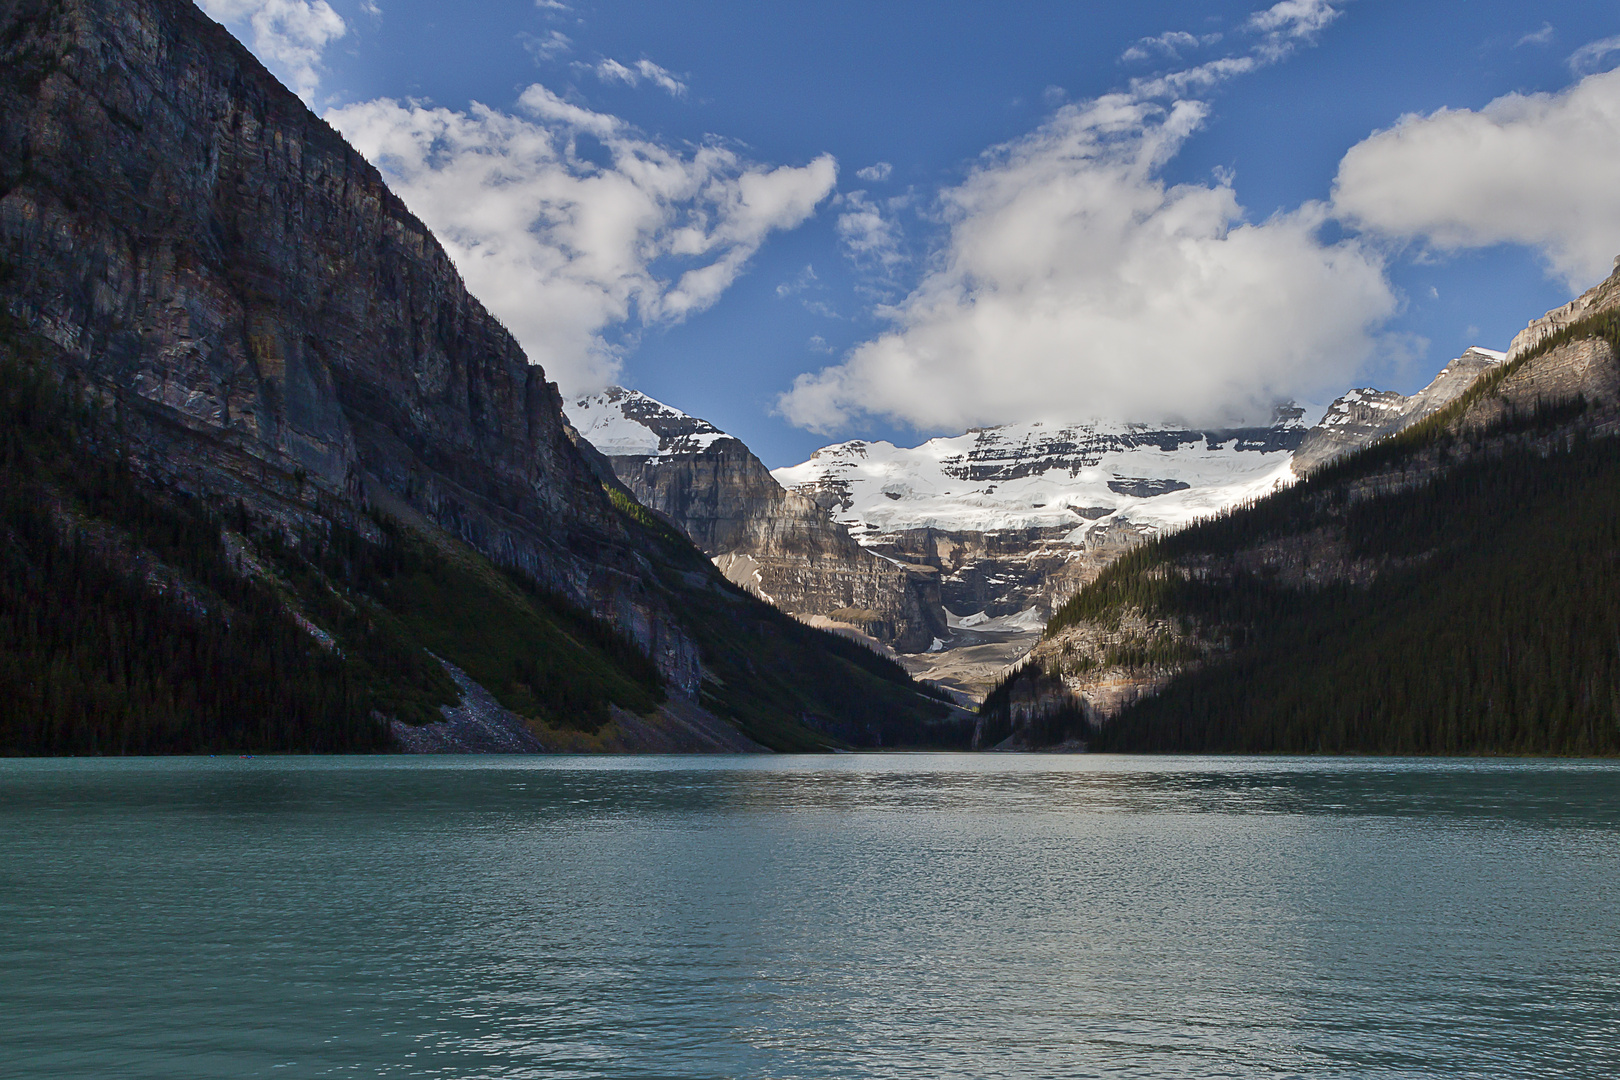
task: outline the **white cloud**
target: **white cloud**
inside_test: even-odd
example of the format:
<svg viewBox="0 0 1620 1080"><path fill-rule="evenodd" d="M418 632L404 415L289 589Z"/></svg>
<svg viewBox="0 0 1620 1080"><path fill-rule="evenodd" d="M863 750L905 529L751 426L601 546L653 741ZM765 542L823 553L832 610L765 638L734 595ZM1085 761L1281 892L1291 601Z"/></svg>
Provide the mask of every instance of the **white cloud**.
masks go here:
<svg viewBox="0 0 1620 1080"><path fill-rule="evenodd" d="M567 393L588 392L614 379L620 362L608 334L616 328L678 321L716 301L771 232L797 226L829 195L836 181L836 163L826 155L802 167L762 168L719 146L677 152L641 136L618 119L571 104L537 84L522 93L519 116L475 104L464 112L384 99L352 105L329 113L327 119L386 174L391 186L441 240L472 291L510 328L528 353ZM596 165L575 150L582 136L595 137L611 161Z"/></svg>
<svg viewBox="0 0 1620 1080"><path fill-rule="evenodd" d="M867 197L867 192L858 190L839 195L838 202L841 209L834 226L845 251L857 266L886 274L903 261L900 230L896 222L884 214L882 207Z"/></svg>
<svg viewBox="0 0 1620 1080"><path fill-rule="evenodd" d="M347 25L325 0L200 0L201 7L210 16L228 27L240 28L244 23L251 29L251 50L269 67L281 75L302 99L310 101L319 83L319 65L326 45L346 35Z"/></svg>
<svg viewBox="0 0 1620 1080"><path fill-rule="evenodd" d="M778 298L787 298L806 289L819 282L819 278L814 269L812 264L806 264L803 270L792 279L779 283L776 287L775 292Z"/></svg>
<svg viewBox="0 0 1620 1080"><path fill-rule="evenodd" d="M1248 48L1186 69L1130 81L1130 95L1140 99L1176 99L1207 92L1233 78L1283 61L1299 46L1313 44L1318 33L1342 14L1329 0L1282 0L1269 8L1253 14L1242 28L1253 39ZM1150 54L1141 48L1148 42L1175 58L1177 49L1194 45L1211 45L1224 39L1219 33L1197 39L1188 34L1176 32L1144 40L1123 56L1121 60L1142 59Z"/></svg>
<svg viewBox="0 0 1620 1080"><path fill-rule="evenodd" d="M855 175L860 179L872 183L886 182L892 174L892 164L887 162L878 162L858 170Z"/></svg>
<svg viewBox="0 0 1620 1080"><path fill-rule="evenodd" d="M1573 292L1605 276L1620 248L1620 198L1616 195L1615 178L1620 175L1620 71L1589 76L1560 94L1505 95L1479 111L1443 109L1427 116L1409 116L1351 148L1342 159L1334 187L1334 212L1351 222L1395 237L1422 238L1443 252L1512 242L1536 249Z"/></svg>
<svg viewBox="0 0 1620 1080"><path fill-rule="evenodd" d="M537 63L550 61L573 50L573 41L568 36L553 29L544 37L527 34L519 35L524 46L534 57Z"/></svg>
<svg viewBox="0 0 1620 1080"><path fill-rule="evenodd" d="M1180 59L1181 50L1195 48L1200 44L1199 38L1185 31L1170 31L1153 37L1143 38L1125 51L1120 58L1124 62L1142 61L1158 56L1165 56L1174 59Z"/></svg>
<svg viewBox="0 0 1620 1080"><path fill-rule="evenodd" d="M857 347L840 364L800 377L778 406L793 423L826 433L864 413L880 415L924 429L947 430L1041 416L1071 419L1098 416L1156 421L1172 415L1203 423L1266 415L1273 400L1341 385L1376 349L1375 332L1397 305L1377 257L1353 240L1325 244L1317 234L1326 211L1318 204L1256 224L1246 222L1230 184L1167 186L1157 174L1207 115L1203 104L1183 101L1166 107L1121 93L1063 109L1032 135L992 152L962 185L942 195L950 235L935 270L889 314L894 329Z"/></svg>
<svg viewBox="0 0 1620 1080"><path fill-rule="evenodd" d="M1530 45L1544 45L1550 43L1555 33L1554 28L1550 22L1544 22L1539 30L1525 34L1515 42L1514 48Z"/></svg>
<svg viewBox="0 0 1620 1080"><path fill-rule="evenodd" d="M664 68L645 58L628 67L615 59L605 58L591 70L604 82L616 81L625 83L633 87L645 80L677 97L684 96L687 86Z"/></svg>
<svg viewBox="0 0 1620 1080"><path fill-rule="evenodd" d="M799 377L777 406L793 423L825 433L867 413L925 429L946 430L1036 417L1162 420L1174 416L1207 423L1266 417L1278 397L1307 397L1341 384L1378 351L1395 349L1377 333L1397 308L1378 253L1355 238L1325 243L1320 234L1327 208L1315 203L1259 223L1247 222L1227 172L1218 171L1210 184L1165 185L1160 172L1207 116L1208 104L1187 97L1283 59L1339 16L1327 0L1283 0L1249 18L1235 38L1174 32L1137 43L1143 57L1233 41L1234 51L1189 68L1131 81L1128 91L1064 107L1032 135L988 152L964 183L940 195L948 237L921 283L900 304L878 310L894 328L854 348L840 363ZM880 263L900 258L899 234L863 192L843 195L838 231L851 255Z"/></svg>
<svg viewBox="0 0 1620 1080"><path fill-rule="evenodd" d="M1591 42L1578 48L1568 59L1569 68L1575 75L1585 75L1604 70L1611 65L1607 58L1620 51L1620 35Z"/></svg>
<svg viewBox="0 0 1620 1080"><path fill-rule="evenodd" d="M1317 34L1343 13L1326 0L1282 0L1270 8L1252 15L1246 24L1246 29L1264 35L1256 53L1269 61L1275 61L1287 55L1297 44L1313 42Z"/></svg>

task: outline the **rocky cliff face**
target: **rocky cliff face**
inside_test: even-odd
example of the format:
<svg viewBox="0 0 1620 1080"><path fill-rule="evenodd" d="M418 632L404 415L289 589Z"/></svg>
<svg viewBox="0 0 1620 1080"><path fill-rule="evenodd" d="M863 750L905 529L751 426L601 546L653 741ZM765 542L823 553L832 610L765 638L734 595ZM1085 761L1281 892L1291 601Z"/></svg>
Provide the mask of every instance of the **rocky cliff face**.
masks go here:
<svg viewBox="0 0 1620 1080"><path fill-rule="evenodd" d="M556 389L467 290L440 245L385 186L379 174L224 31L185 0L0 0L0 304L10 318L56 343L61 377L91 391L114 416L137 474L280 523L291 533L341 520L366 530L366 504L441 529L616 623L653 657L676 696L698 697L702 671L694 638L570 436Z"/></svg>
<svg viewBox="0 0 1620 1080"><path fill-rule="evenodd" d="M1463 395L1481 376L1499 366L1509 355L1475 346L1447 364L1428 386L1410 397L1394 392L1367 388L1351 390L1334 401L1320 422L1305 435L1294 455L1291 469L1299 476L1423 420Z"/></svg>
<svg viewBox="0 0 1620 1080"><path fill-rule="evenodd" d="M606 457L617 477L645 504L667 517L709 556L729 579L791 613L851 625L905 653L926 650L936 638L948 637L938 590L938 575L930 566L905 566L865 550L814 501L783 489L745 444L707 423L634 391L615 388L568 403L568 415L582 436Z"/></svg>
<svg viewBox="0 0 1620 1080"><path fill-rule="evenodd" d="M288 514L381 485L463 535L579 595L591 571L569 551L573 532L613 533L605 502L564 434L558 396L509 335L469 296L440 245L385 187L376 171L264 71L225 31L179 0L126 4L103 0L15 0L0 11L6 75L0 85L0 245L8 311L59 343L82 376L142 430L146 469L182 473L193 483Z"/></svg>

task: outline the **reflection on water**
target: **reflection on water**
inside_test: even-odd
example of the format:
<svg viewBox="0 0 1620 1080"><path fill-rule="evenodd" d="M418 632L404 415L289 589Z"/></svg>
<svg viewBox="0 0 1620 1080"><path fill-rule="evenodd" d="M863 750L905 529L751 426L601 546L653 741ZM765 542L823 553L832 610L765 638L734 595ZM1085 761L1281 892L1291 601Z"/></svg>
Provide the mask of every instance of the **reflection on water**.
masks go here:
<svg viewBox="0 0 1620 1080"><path fill-rule="evenodd" d="M0 1075L55 1077L430 1076L434 1077L1609 1076L1620 1074L1619 766L1610 763L865 755L832 757L604 759L208 759L0 762Z"/></svg>

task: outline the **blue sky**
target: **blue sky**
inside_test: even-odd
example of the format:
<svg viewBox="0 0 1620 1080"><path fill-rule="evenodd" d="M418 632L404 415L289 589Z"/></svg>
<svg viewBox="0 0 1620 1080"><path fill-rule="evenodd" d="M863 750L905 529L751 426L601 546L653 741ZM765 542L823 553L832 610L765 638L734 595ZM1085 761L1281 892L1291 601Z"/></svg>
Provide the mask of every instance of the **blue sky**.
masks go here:
<svg viewBox="0 0 1620 1080"><path fill-rule="evenodd" d="M632 3L511 0L461 6L408 0L209 0L204 5L376 162L462 265L469 283L567 390L613 378L737 433L771 466L793 464L834 438L879 437L907 443L977 424L1041 417L1217 420L1254 415L1279 394L1324 399L1357 383L1412 391L1470 343L1502 348L1526 321L1600 279L1620 246L1620 81L1620 4L1290 0L1268 4Z"/></svg>

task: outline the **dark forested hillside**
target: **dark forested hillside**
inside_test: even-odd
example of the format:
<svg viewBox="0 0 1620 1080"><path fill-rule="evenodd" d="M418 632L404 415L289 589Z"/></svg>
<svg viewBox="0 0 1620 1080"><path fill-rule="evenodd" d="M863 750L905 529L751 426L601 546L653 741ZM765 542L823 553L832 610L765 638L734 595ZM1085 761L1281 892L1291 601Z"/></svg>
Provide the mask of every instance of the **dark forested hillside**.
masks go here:
<svg viewBox="0 0 1620 1080"><path fill-rule="evenodd" d="M1620 752L1620 442L1582 440L1547 457L1524 450L1477 462L1420 489L1356 505L1345 518L1353 553L1409 565L1380 574L1369 586L1335 585L1307 592L1244 574L1216 585L1177 580L1151 601L1158 609L1201 621L1246 628L1234 657L1184 676L1097 731L1095 749L1134 750L1408 753L1605 754Z"/></svg>
<svg viewBox="0 0 1620 1080"><path fill-rule="evenodd" d="M1095 750L1424 754L1620 754L1620 381L1614 312L1602 311L1558 329L1480 381L1451 406L1414 427L1313 473L1292 488L1145 545L1114 564L1056 613L1028 664L998 687L984 705L987 729L1036 744L1081 737Z"/></svg>

